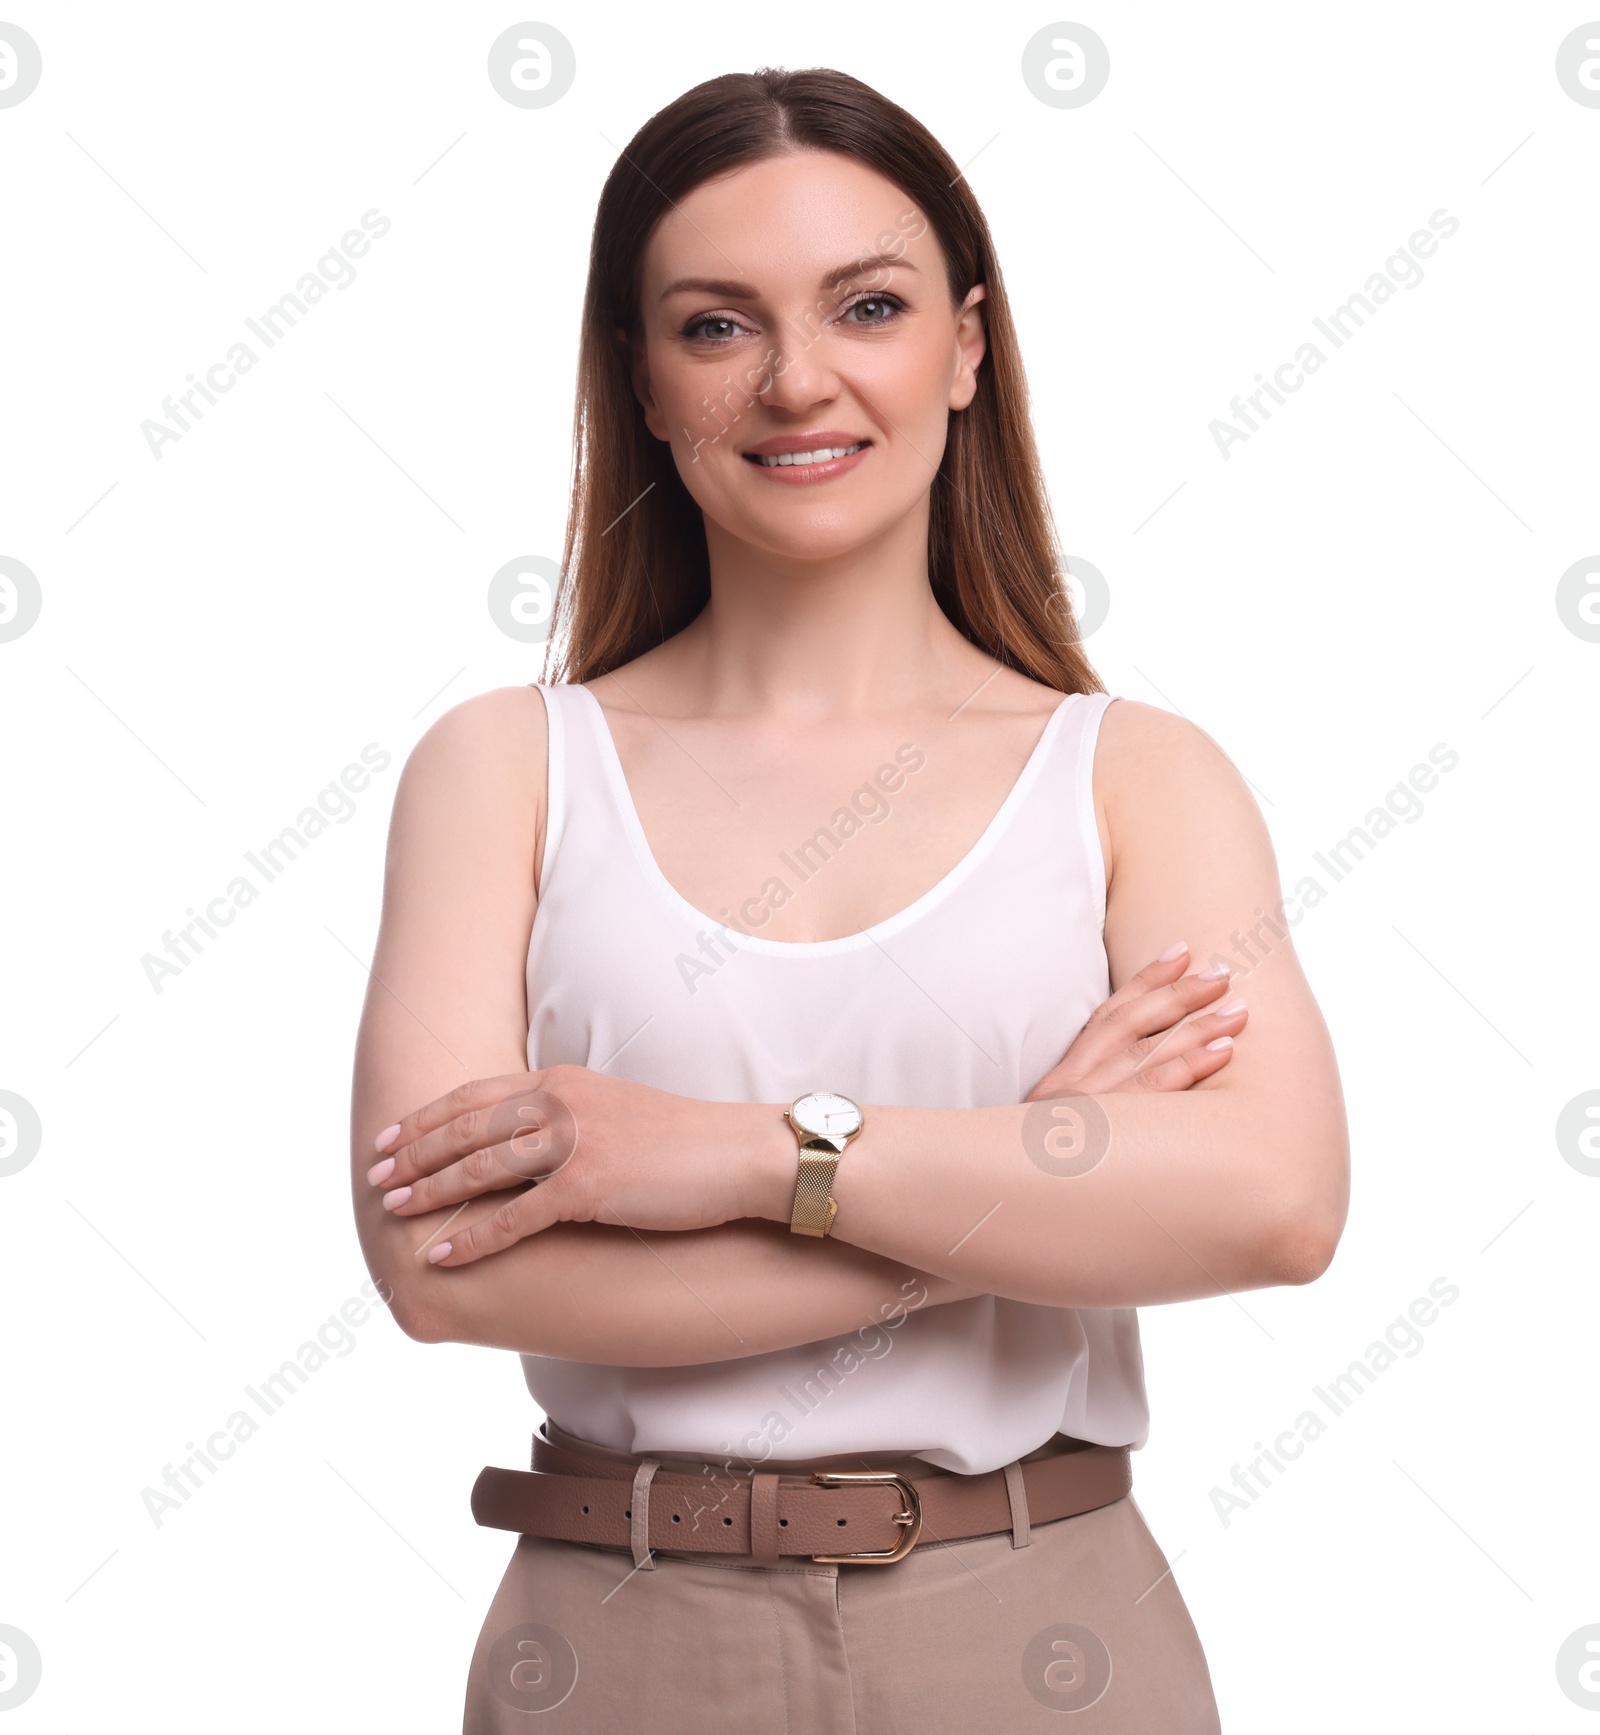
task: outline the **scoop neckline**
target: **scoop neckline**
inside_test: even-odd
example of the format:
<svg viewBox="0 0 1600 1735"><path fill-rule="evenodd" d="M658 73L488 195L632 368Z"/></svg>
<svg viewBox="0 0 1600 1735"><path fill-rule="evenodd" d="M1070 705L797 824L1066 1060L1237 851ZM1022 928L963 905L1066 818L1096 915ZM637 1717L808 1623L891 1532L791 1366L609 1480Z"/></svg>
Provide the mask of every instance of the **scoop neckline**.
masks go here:
<svg viewBox="0 0 1600 1735"><path fill-rule="evenodd" d="M1040 734L1003 801L967 852L930 888L898 912L852 934L816 941L785 941L747 934L700 910L676 889L662 871L644 830L603 705L586 685L571 684L591 704L598 729L605 772L625 831L640 869L660 896L680 914L696 924L713 929L726 945L771 956L822 957L862 949L888 938L916 922L955 891L967 879L996 844L1039 774L1046 752L1071 701L1087 695L1066 693L1048 716Z"/></svg>

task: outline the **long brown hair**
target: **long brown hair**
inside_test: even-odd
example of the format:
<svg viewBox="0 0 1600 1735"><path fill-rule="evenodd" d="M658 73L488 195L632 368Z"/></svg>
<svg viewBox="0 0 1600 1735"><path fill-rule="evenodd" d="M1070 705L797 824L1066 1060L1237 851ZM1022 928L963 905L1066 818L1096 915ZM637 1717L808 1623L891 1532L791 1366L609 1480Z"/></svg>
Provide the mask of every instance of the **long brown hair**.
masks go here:
<svg viewBox="0 0 1600 1735"><path fill-rule="evenodd" d="M1016 334L986 220L958 167L921 122L868 86L836 70L765 70L717 77L691 89L648 120L622 152L603 185L593 234L579 355L572 496L545 678L586 682L620 666L686 627L710 598L708 559L702 513L678 475L670 447L647 430L619 330L639 342L641 260L654 227L667 210L708 179L773 155L808 149L834 152L864 163L904 191L929 221L943 249L953 303L982 282L987 344L972 403L951 416L947 445L931 491L928 555L931 587L946 616L968 639L1004 664L1064 693L1104 690L1081 645L1060 576L1063 565L1039 465Z"/></svg>

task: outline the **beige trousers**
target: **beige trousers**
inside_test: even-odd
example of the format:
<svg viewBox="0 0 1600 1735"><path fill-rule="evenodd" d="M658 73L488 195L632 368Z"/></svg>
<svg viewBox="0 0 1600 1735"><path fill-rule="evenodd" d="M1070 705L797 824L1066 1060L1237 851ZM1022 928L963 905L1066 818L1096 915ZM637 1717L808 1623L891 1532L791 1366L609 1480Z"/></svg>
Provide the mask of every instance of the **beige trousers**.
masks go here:
<svg viewBox="0 0 1600 1735"><path fill-rule="evenodd" d="M1013 1731L1069 1730L1072 1735L1216 1735L1220 1727L1206 1659L1173 1576L1131 1496L1104 1508L1031 1528L1025 1547L1010 1532L944 1543L926 1533L909 1555L895 1564L823 1565L799 1557L774 1565L658 1549L642 1570L627 1551L526 1536L519 1539L476 1643L466 1693L464 1735L624 1735L997 1735ZM922 1478L943 1473L922 1461L876 1456L875 1466L902 1463ZM636 1463L641 1459L577 1441L549 1424L551 1438Z"/></svg>

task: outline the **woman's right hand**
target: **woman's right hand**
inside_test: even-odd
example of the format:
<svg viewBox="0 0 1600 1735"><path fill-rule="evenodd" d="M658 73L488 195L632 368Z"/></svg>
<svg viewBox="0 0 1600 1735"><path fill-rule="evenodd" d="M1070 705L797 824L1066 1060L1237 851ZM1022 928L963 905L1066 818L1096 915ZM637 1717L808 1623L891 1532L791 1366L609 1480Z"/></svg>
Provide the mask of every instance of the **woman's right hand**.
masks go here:
<svg viewBox="0 0 1600 1735"><path fill-rule="evenodd" d="M1184 976L1189 954L1186 946L1173 947L1134 976L1093 1012L1058 1064L1039 1081L1024 1100L1029 1102L1065 1094L1104 1094L1142 1090L1182 1091L1226 1066L1233 1055L1232 1039L1243 1029L1248 1016L1244 1001L1234 998L1213 1012L1200 1012L1227 991L1229 974L1215 967Z"/></svg>

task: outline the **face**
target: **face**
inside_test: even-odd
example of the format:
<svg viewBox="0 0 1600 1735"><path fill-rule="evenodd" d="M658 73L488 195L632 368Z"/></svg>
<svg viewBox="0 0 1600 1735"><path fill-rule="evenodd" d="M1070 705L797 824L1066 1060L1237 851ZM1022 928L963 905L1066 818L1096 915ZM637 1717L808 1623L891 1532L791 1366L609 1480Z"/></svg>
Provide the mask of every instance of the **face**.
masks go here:
<svg viewBox="0 0 1600 1735"><path fill-rule="evenodd" d="M713 548L727 537L778 556L822 560L863 546L913 515L922 515L946 442L949 413L971 403L984 350L980 285L953 306L942 251L927 220L902 190L852 158L809 151L765 160L703 185L662 218L645 252L640 300L644 339L633 351L633 379L651 433L671 444L679 475L705 514Z"/></svg>

